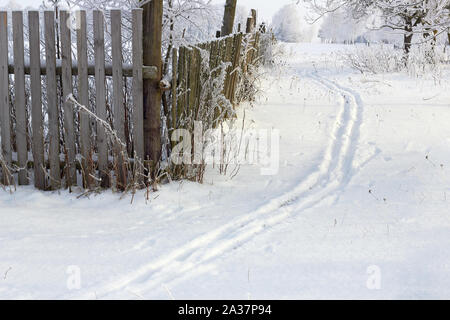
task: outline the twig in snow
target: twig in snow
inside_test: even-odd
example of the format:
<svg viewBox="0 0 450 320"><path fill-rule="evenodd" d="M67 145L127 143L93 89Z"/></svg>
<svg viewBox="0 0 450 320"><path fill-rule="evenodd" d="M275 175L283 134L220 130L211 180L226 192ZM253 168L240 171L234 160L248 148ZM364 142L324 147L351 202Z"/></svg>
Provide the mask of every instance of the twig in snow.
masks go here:
<svg viewBox="0 0 450 320"><path fill-rule="evenodd" d="M429 155L428 155L424 158L429 162L435 167L436 167L436 164L432 161L430 159Z"/></svg>
<svg viewBox="0 0 450 320"><path fill-rule="evenodd" d="M168 287L164 284L161 286L166 290L168 294L171 299L171 300L175 301L176 300Z"/></svg>
<svg viewBox="0 0 450 320"><path fill-rule="evenodd" d="M13 267L9 267L4 274L4 280L6 280L7 276L10 270L11 272L12 268Z"/></svg>

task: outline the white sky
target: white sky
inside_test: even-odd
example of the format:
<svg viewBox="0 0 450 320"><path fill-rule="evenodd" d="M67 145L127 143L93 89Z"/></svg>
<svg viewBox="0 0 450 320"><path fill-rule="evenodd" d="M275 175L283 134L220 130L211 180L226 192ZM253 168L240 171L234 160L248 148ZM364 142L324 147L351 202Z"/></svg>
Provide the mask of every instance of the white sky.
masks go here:
<svg viewBox="0 0 450 320"><path fill-rule="evenodd" d="M253 8L258 10L259 15L261 19L266 21L270 21L275 12L281 7L289 3L291 3L295 0L238 0L238 4L248 8L249 10ZM24 7L29 6L36 7L40 5L42 1L40 0L17 0L15 1ZM5 6L10 0L0 0L0 7ZM215 3L224 3L226 0L211 0Z"/></svg>
<svg viewBox="0 0 450 320"><path fill-rule="evenodd" d="M276 12L280 8L285 5L294 2L294 0L237 0L238 5L244 6L248 9L258 9L259 19L267 21L271 21L272 17ZM213 3L225 3L225 0L213 0Z"/></svg>

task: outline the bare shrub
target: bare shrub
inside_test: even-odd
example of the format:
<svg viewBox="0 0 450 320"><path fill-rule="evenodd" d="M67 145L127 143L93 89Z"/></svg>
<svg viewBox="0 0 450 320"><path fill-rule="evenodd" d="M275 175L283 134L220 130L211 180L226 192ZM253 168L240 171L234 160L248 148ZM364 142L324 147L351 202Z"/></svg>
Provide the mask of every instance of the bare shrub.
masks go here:
<svg viewBox="0 0 450 320"><path fill-rule="evenodd" d="M364 74L368 73L373 74L397 72L401 71L404 67L403 56L402 51L396 50L393 46L385 45L377 45L375 46L357 46L355 50L349 51L345 53L341 54L341 58L346 64Z"/></svg>

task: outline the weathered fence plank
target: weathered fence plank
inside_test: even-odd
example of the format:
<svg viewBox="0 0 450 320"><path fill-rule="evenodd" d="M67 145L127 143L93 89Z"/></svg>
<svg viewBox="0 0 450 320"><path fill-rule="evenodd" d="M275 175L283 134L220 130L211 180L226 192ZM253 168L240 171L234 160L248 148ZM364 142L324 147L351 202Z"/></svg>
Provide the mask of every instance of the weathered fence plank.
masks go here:
<svg viewBox="0 0 450 320"><path fill-rule="evenodd" d="M172 129L175 130L177 129L177 88L178 56L178 51L175 47L172 52L172 108L171 112L172 120Z"/></svg>
<svg viewBox="0 0 450 320"><path fill-rule="evenodd" d="M257 24L257 11L255 9L251 9L251 14L253 25L253 31L256 28Z"/></svg>
<svg viewBox="0 0 450 320"><path fill-rule="evenodd" d="M195 65L195 60L194 53L192 48L187 49L187 55L188 77L188 82L187 86L188 90L187 111L187 113L190 117L193 114L195 97L193 87L194 89L194 81L196 68Z"/></svg>
<svg viewBox="0 0 450 320"><path fill-rule="evenodd" d="M48 120L49 159L50 165L50 185L53 190L58 190L61 186L60 161L59 157L60 153L59 115L57 93L56 62L55 24L55 16L53 11L44 11L45 37L46 67L46 71Z"/></svg>
<svg viewBox="0 0 450 320"><path fill-rule="evenodd" d="M233 105L235 104L235 100L236 88L238 83L239 77L239 72L238 70L241 59L241 52L242 48L243 34L241 33L236 36L236 40L233 64L232 77L232 83L231 87L230 100Z"/></svg>
<svg viewBox="0 0 450 320"><path fill-rule="evenodd" d="M88 68L87 45L87 34L86 11L82 10L77 12L76 16L78 20L77 23L77 48L78 70L78 99L80 104L90 110L89 103L89 89ZM88 114L81 112L79 117L80 119L80 148L82 160L81 162L82 168L83 184L86 189L90 189L93 183L92 179L93 171L93 166L91 144L91 138L90 119Z"/></svg>
<svg viewBox="0 0 450 320"><path fill-rule="evenodd" d="M186 96L186 84L185 61L185 53L186 49L182 46L179 50L178 65L178 86L177 84L178 89L177 110L177 115L178 125L182 126L181 120L183 111L184 111Z"/></svg>
<svg viewBox="0 0 450 320"><path fill-rule="evenodd" d="M134 154L135 160L139 159L143 164L144 158L144 132L143 109L143 76L142 72L143 62L143 44L142 46L143 30L142 24L143 18L143 9L132 9L133 41L133 64L134 68L133 77L133 124ZM143 183L143 171L141 166L135 161L135 172L138 176L138 182Z"/></svg>
<svg viewBox="0 0 450 320"><path fill-rule="evenodd" d="M195 84L195 115L196 119L201 120L199 117L201 98L201 76L202 60L201 56L200 49L196 48L194 48L194 54L196 63Z"/></svg>
<svg viewBox="0 0 450 320"><path fill-rule="evenodd" d="M105 51L104 28L104 17L103 12L99 10L95 10L93 13L94 33L95 70L95 81L96 93L95 97L96 105L96 114L101 120L105 121L107 120L106 97L105 72ZM97 124L97 137L98 159L98 169L102 188L109 188L111 184L110 179L108 160L108 138L104 126Z"/></svg>
<svg viewBox="0 0 450 320"><path fill-rule="evenodd" d="M61 50L62 70L62 74L61 78L62 82L63 97L64 103L64 130L66 169L65 167L66 183L68 188L77 184L76 169L75 159L76 155L75 133L74 126L74 112L72 103L67 101L67 97L73 93L72 72L72 49L71 32L67 24L69 17L68 11L60 11L60 32Z"/></svg>
<svg viewBox="0 0 450 320"><path fill-rule="evenodd" d="M121 142L120 144L116 142L114 146L116 158L116 165L117 185L118 189L123 190L125 189L127 182L127 171L124 157L126 156L121 143L125 144L125 123L124 100L123 85L122 62L122 42L121 19L121 10L111 10L111 25L112 47L113 80L113 97L114 119L114 127Z"/></svg>
<svg viewBox="0 0 450 320"><path fill-rule="evenodd" d="M24 49L23 18L23 11L12 11L13 35L13 50L15 70L14 77L14 87L15 93L14 98L16 121L16 144L18 164L18 185L29 185L27 168L28 156L27 131L28 126L26 116L25 85L24 62Z"/></svg>
<svg viewBox="0 0 450 320"><path fill-rule="evenodd" d="M34 172L34 179L35 187L42 190L46 188L44 160L44 149L43 126L42 99L40 64L40 34L39 11L28 11L29 40L30 64L31 103L32 125L32 143Z"/></svg>
<svg viewBox="0 0 450 320"><path fill-rule="evenodd" d="M0 158L3 158L4 165L10 166L12 162L11 132L9 93L8 57L8 35L7 24L8 26L7 12L0 12L0 87L0 123L1 143ZM10 185L12 182L12 178L7 168L3 168L2 181L3 185Z"/></svg>
<svg viewBox="0 0 450 320"><path fill-rule="evenodd" d="M246 29L246 33L251 33L253 31L255 23L254 24L253 17L248 17L247 20Z"/></svg>
<svg viewBox="0 0 450 320"><path fill-rule="evenodd" d="M231 62L232 60L233 46L233 37L228 37L225 42L225 52L224 61L225 63L229 63L229 65L226 70L226 77L224 87L224 94L227 99L229 99L230 93L229 94L230 89L230 85L231 77L232 66Z"/></svg>
<svg viewBox="0 0 450 320"><path fill-rule="evenodd" d="M227 0L225 6L224 16L223 20L223 24L222 28L221 33L222 36L226 36L232 33L234 24L235 16L236 12L237 0Z"/></svg>

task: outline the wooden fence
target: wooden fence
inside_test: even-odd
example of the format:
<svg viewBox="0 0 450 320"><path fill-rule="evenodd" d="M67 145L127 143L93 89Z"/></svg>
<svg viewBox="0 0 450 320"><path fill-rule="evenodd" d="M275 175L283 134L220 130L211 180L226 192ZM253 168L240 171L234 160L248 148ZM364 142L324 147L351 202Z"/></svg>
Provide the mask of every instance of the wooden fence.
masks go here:
<svg viewBox="0 0 450 320"><path fill-rule="evenodd" d="M202 65L201 67L202 60L201 51L206 52L209 63L209 68L212 72L208 81L213 81L220 76L217 70L222 65L227 65L223 91L223 95L234 106L240 102L241 98L236 91L242 83L242 78L246 76L248 72L248 66L256 64L258 56L260 33L256 32L247 34L239 33L209 42L189 47L181 47L178 49L173 49L172 58L172 109L171 119L173 128L179 127L181 118L191 110L194 115L199 108L201 94L204 88L201 81ZM196 118L192 120L200 121L205 119Z"/></svg>
<svg viewBox="0 0 450 320"><path fill-rule="evenodd" d="M61 10L57 19L54 11L31 11L27 12L28 26L28 41L24 41L24 12L14 11L11 16L12 33L9 29L8 12L0 12L0 131L1 143L0 156L1 184L7 185L15 184L26 185L33 180L36 188L43 190L52 190L79 185L89 190L99 186L107 189L115 183L116 188L124 190L130 179L129 158L144 159L144 79L156 80L159 73L156 67L143 66L143 9L134 9L132 13L132 48L124 48L122 41L122 11L110 10L107 22L102 11L93 11L93 43L89 45L87 31L87 16L85 11L77 11L76 45L72 38L72 32L68 25L69 13ZM258 33L247 35L240 33L193 47L183 47L173 50L171 87L168 95L171 99L171 115L165 115L173 122L168 124L168 128L175 128L183 112L198 108L202 89L200 84L201 60L200 49L208 53L211 69L228 62L223 94L234 105L237 101L236 89L242 75L248 71L248 65L255 61L258 49ZM132 128L133 154L126 154L109 142L111 127L119 140L124 141L130 136L129 129ZM124 81L132 77L132 125L127 125L127 110L124 106ZM110 31L112 64L105 63L105 25ZM93 113L78 112L76 103L66 100L70 96L75 96L76 101ZM128 65L123 64L123 53L132 49L132 63ZM95 83L95 101L89 98L89 83ZM107 79L112 82L111 102L107 101ZM13 60L9 61L9 44L13 47ZM88 50L94 54L94 61L88 61ZM112 119L108 119L107 110L109 104L113 105L110 111ZM45 61L41 59L41 45L45 52ZM26 94L26 83L29 84L30 100ZM41 29L45 36L41 40Z"/></svg>
<svg viewBox="0 0 450 320"><path fill-rule="evenodd" d="M114 129L120 139L125 139L124 88L124 77L133 77L133 136L135 140L143 141L142 101L143 79L155 77L157 71L150 67L143 67L142 46L142 9L134 9L132 13L132 48L133 54L132 65L123 65L122 26L122 13L119 9L110 11L110 23L112 64L105 64L105 19L102 11L93 11L94 44L95 62L88 61L87 20L85 11L76 12L76 50L73 50L72 34L68 24L69 12L59 11L59 21L55 21L55 11L46 11L42 13L35 11L28 11L28 55L25 54L24 37L24 13L20 11L12 12L12 38L8 40L8 12L0 12L0 113L2 150L3 160L7 166L14 166L18 172L18 185L28 185L30 180L28 165L32 163L35 186L42 190L62 188L62 178L64 178L66 188L80 183L86 188L92 187L97 181L101 181L101 186L107 187L111 186L108 137L103 125L90 126L92 119L85 113L80 113L78 120L73 103L64 99L74 93L75 79L77 84L77 101L91 110L95 110L96 116L100 119L107 121L106 78L110 78L113 83L112 104ZM90 76L95 77L95 109L90 103L88 93ZM29 75L31 99L31 106L28 113L25 89L25 77ZM40 19L42 15L45 53L45 61L41 61ZM13 183L13 176L3 167L2 174L2 183L8 185ZM10 101L9 82L9 73L14 74L14 101ZM41 82L41 76L45 76L46 110L43 110ZM8 45L12 40L13 61L8 63ZM142 158L144 152L137 142L134 149L135 153ZM126 185L126 174L122 173L116 177L122 185ZM12 124L10 103L14 104L15 116L14 127ZM76 169L81 167L82 181L77 181ZM62 54L57 60L57 50ZM44 118L48 124L44 127ZM76 60L72 59L76 52ZM11 142L14 135L15 143ZM75 143L78 136L79 144ZM95 128L96 133L90 132Z"/></svg>

